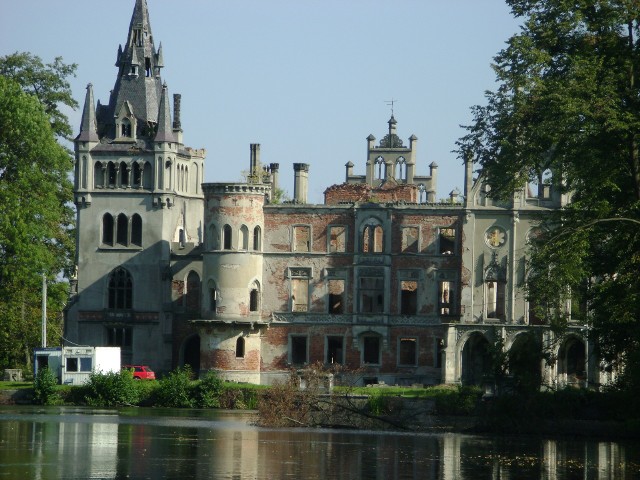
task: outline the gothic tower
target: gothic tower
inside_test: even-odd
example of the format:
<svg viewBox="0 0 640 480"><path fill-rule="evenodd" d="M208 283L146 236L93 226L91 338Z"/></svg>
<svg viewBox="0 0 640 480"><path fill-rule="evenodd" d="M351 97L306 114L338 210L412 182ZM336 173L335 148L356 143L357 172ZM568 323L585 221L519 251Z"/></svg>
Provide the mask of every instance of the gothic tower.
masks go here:
<svg viewBox="0 0 640 480"><path fill-rule="evenodd" d="M180 95L174 95L174 114L172 119L168 89L160 76L164 63L161 44L156 50L146 0L136 0L125 44L117 49L117 76L107 104L94 104L92 85L88 84L79 135L75 138L75 200L77 211L77 288L66 314L65 339L76 344L122 347L122 363L145 363L160 371L171 369L175 363L173 340L174 321L189 308L184 287L187 277L202 276L197 261L188 273L180 270L179 253L197 249L203 240L203 198L202 188L205 152L183 146L180 116Z"/></svg>

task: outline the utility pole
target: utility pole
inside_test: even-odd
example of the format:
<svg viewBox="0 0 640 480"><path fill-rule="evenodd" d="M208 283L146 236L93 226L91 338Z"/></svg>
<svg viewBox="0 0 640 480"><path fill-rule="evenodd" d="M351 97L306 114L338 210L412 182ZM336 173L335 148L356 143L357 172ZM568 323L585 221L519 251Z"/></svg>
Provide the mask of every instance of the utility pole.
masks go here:
<svg viewBox="0 0 640 480"><path fill-rule="evenodd" d="M46 274L42 274L42 344L42 348L46 348L47 344L46 335L47 337L46 326L46 307L47 291Z"/></svg>

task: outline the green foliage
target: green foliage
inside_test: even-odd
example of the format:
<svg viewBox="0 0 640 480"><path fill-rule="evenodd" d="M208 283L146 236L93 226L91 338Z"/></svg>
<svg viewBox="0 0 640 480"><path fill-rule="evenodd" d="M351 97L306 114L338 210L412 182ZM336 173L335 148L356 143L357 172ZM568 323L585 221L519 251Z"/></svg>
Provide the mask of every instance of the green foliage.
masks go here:
<svg viewBox="0 0 640 480"><path fill-rule="evenodd" d="M61 398L56 392L57 385L58 383L55 374L48 368L41 368L38 372L34 381L34 401L39 404L44 405L56 405L61 403Z"/></svg>
<svg viewBox="0 0 640 480"><path fill-rule="evenodd" d="M536 314L560 333L570 320L589 325L592 337L604 361L628 371L640 371L629 363L640 361L632 353L640 348L640 227L640 10L640 3L631 1L567 2L563 0L507 0L514 15L522 19L522 28L493 59L498 85L497 90L486 93L486 105L472 107L473 121L464 137L457 141L461 158L471 156L482 168L482 176L491 186L490 195L505 199L522 190L528 182L545 183L545 172L553 173L552 198L569 200L564 207L546 219L546 234L533 244L530 258L527 297L535 306Z"/></svg>
<svg viewBox="0 0 640 480"><path fill-rule="evenodd" d="M37 75L39 58L24 54L0 58L0 161L0 366L30 365L32 349L40 344L41 292L42 274L46 275L48 287L48 322L50 339L57 341L61 332L62 310L67 299L67 284L58 280L59 272L70 272L74 253L72 193L72 185L68 178L73 165L67 150L57 143L51 123L62 129L59 123L64 116L57 112L57 101L66 102L57 93L61 83L56 84L50 75L56 72L61 76L56 80L65 85L64 75L69 71L60 64L51 67L43 78ZM26 65L32 59L35 65Z"/></svg>
<svg viewBox="0 0 640 480"><path fill-rule="evenodd" d="M119 372L112 372L104 373L98 372L92 373L86 386L85 402L89 405L95 407L106 407L129 406L137 404L139 399L139 395L136 384L131 371L124 370Z"/></svg>
<svg viewBox="0 0 640 480"><path fill-rule="evenodd" d="M75 75L77 64L65 65L61 57L57 57L52 63L44 64L39 57L26 52L17 52L0 58L0 75L11 79L22 86L23 90L37 99L42 106L49 119L52 130L56 136L69 139L72 135L73 130L65 114L60 111L60 104L73 109L78 108L78 104L72 96L71 88L67 78Z"/></svg>
<svg viewBox="0 0 640 480"><path fill-rule="evenodd" d="M174 370L160 380L158 388L156 392L156 404L160 406L176 408L191 408L195 406L193 391L192 372L189 366L185 366Z"/></svg>
<svg viewBox="0 0 640 480"><path fill-rule="evenodd" d="M209 372L205 373L197 386L197 405L202 408L220 408L220 397L224 390L224 383L216 373L210 370Z"/></svg>
<svg viewBox="0 0 640 480"><path fill-rule="evenodd" d="M439 395L436 398L436 410L439 415L470 415L475 412L483 393L480 387L474 386L459 386L454 388L441 390Z"/></svg>

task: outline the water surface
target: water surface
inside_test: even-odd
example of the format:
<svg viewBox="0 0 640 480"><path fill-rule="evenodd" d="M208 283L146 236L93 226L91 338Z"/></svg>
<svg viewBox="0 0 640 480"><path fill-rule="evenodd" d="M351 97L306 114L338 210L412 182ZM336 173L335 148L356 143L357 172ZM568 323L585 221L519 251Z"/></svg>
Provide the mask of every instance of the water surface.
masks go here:
<svg viewBox="0 0 640 480"><path fill-rule="evenodd" d="M150 409L141 408L106 410L65 407L0 407L0 479L241 479L443 479L447 480L486 479L614 480L640 478L640 443L597 440L478 436L457 434L406 434L326 430L268 429L254 427L252 414L233 411Z"/></svg>

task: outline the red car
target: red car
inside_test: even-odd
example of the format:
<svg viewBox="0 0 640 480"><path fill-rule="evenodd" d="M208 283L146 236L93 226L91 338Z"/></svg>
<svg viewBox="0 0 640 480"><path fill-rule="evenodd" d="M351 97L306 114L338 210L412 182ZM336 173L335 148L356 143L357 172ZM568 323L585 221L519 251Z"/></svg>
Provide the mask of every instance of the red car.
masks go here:
<svg viewBox="0 0 640 480"><path fill-rule="evenodd" d="M141 365L124 365L122 368L124 369L133 370L133 378L137 380L155 380L155 374L149 366Z"/></svg>

